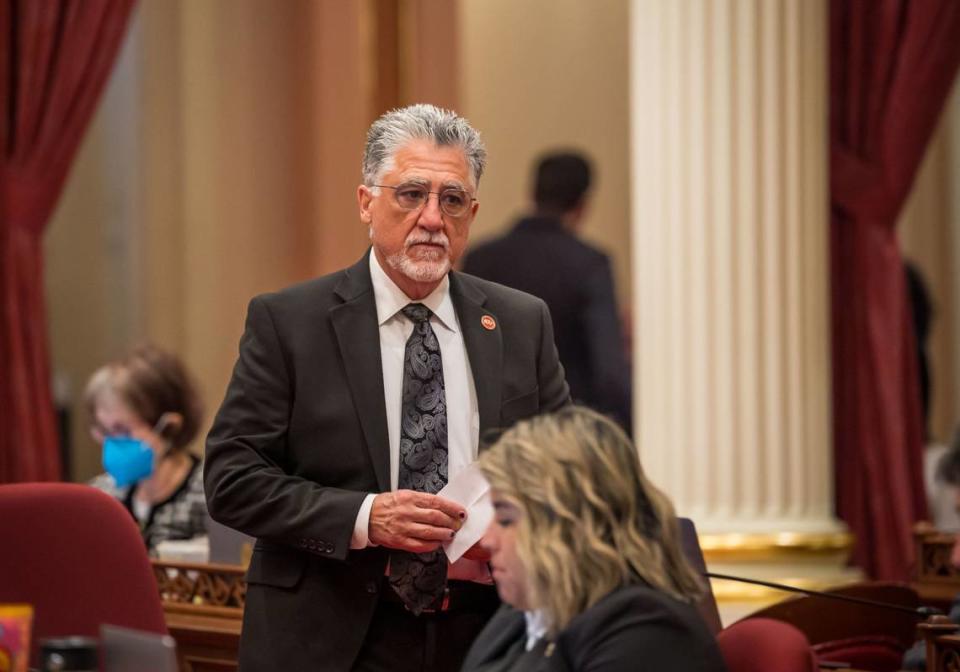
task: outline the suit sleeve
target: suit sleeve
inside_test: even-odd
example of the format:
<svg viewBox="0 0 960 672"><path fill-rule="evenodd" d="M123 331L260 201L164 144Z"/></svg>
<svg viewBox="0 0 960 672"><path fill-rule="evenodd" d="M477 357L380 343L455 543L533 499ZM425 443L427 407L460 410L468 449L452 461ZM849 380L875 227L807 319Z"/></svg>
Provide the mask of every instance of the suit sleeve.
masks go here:
<svg viewBox="0 0 960 672"><path fill-rule="evenodd" d="M715 641L704 628L696 628L654 601L644 600L633 602L616 610L609 610L577 628L577 634L562 644L563 658L570 663L570 668L586 672L659 672L663 670L684 670L690 672L724 672L724 665Z"/></svg>
<svg viewBox="0 0 960 672"><path fill-rule="evenodd" d="M589 370L592 376L592 386L597 396L598 410L612 414L630 433L632 412L630 370L624 355L620 321L618 315L612 273L608 259L604 259L585 280L583 287L585 294L585 306L584 319L589 351Z"/></svg>
<svg viewBox="0 0 960 672"><path fill-rule="evenodd" d="M558 352L555 344L552 320L548 308L544 302L540 301L541 341L539 351L538 371L539 403L540 412L545 413L554 411L571 402L569 388L565 379L565 374L559 359Z"/></svg>
<svg viewBox="0 0 960 672"><path fill-rule="evenodd" d="M223 402L207 438L204 473L204 485L209 512L215 520L252 536L291 545L329 558L344 559L348 552L356 516L366 493L326 487L290 473L286 470L287 436L292 404L292 376L267 302L261 296L250 301L244 334L241 339L238 359Z"/></svg>

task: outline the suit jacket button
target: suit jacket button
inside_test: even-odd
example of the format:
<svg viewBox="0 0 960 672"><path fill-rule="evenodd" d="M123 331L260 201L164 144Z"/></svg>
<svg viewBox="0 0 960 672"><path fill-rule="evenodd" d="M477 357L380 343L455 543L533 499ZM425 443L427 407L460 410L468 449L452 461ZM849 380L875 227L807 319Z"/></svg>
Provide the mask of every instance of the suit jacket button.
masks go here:
<svg viewBox="0 0 960 672"><path fill-rule="evenodd" d="M366 586L367 593L374 594L378 592L377 583L374 581L369 581Z"/></svg>

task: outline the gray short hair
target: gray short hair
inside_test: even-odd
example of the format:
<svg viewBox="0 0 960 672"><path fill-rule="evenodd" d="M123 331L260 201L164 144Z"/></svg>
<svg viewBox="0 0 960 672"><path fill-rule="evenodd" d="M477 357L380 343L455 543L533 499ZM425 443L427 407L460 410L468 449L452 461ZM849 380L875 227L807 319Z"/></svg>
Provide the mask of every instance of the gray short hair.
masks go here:
<svg viewBox="0 0 960 672"><path fill-rule="evenodd" d="M363 183L370 187L378 182L380 175L392 166L394 155L402 146L413 140L421 139L430 140L439 146L458 146L463 150L477 186L486 164L486 152L478 132L463 118L451 111L427 104L417 104L387 112L374 122L368 130L362 166Z"/></svg>

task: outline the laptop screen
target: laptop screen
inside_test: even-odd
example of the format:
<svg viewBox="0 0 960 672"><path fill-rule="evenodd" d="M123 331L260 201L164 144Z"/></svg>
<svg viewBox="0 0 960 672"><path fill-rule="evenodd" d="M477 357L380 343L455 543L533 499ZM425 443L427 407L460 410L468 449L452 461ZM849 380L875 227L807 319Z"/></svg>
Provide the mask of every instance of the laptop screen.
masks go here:
<svg viewBox="0 0 960 672"><path fill-rule="evenodd" d="M178 672L175 640L171 636L110 625L101 625L100 636L103 672Z"/></svg>

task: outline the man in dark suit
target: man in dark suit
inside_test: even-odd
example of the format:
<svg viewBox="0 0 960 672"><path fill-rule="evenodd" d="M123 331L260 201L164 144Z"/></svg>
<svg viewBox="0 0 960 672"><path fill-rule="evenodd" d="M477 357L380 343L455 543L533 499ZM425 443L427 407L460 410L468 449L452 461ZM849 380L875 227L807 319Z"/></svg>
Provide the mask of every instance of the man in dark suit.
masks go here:
<svg viewBox="0 0 960 672"><path fill-rule="evenodd" d="M533 198L536 208L533 214L523 218L505 235L475 247L465 256L463 271L526 292L545 300L551 313L559 356L574 400L614 417L629 433L631 429L631 393L630 370L625 357L610 262L607 255L584 242L576 235L584 219L591 176L590 165L582 155L575 153L550 153L541 158L536 169Z"/></svg>
<svg viewBox="0 0 960 672"><path fill-rule="evenodd" d="M257 538L248 573L240 662L243 672L274 670L456 670L473 638L498 605L483 551L477 546L451 565L439 545L455 536L467 513L462 506L435 493L476 457L480 435L569 402L569 392L557 356L548 309L535 297L449 270L463 251L478 205L475 197L486 157L477 132L456 114L423 104L388 112L369 129L358 196L360 219L369 227L373 250L350 268L251 301L235 370L207 441L204 484L212 518Z"/></svg>

